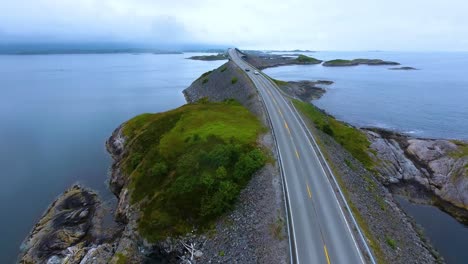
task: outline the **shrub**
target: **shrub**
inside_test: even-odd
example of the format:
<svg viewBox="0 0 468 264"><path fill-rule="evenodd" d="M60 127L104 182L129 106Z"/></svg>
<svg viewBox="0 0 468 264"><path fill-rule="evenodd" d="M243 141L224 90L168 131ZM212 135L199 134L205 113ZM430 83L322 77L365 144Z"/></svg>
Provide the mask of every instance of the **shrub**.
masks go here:
<svg viewBox="0 0 468 264"><path fill-rule="evenodd" d="M231 80L231 84L233 84L237 83L238 79L237 77L233 77Z"/></svg>

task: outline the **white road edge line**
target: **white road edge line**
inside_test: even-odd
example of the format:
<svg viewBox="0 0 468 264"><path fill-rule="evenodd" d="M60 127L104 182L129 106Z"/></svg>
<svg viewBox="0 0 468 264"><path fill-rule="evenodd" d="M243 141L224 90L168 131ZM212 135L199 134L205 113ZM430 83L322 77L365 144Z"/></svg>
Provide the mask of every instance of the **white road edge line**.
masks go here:
<svg viewBox="0 0 468 264"><path fill-rule="evenodd" d="M345 204L349 212L360 237L363 242L370 259L373 264L376 264L372 254L362 233L344 196L338 183L335 178L335 176L331 170L326 160L316 142L314 137L310 132L302 118L295 107L293 106L295 115L293 115L297 121L301 124L302 131L308 140L309 144L313 151L315 155L314 156L317 160L326 177L325 171L322 164L318 158L318 156L310 140L311 137L317 149L322 157L327 168L333 179L335 184L337 187L341 197ZM340 204L338 203L338 199L335 192L331 186L331 181L326 176L328 183L330 183L329 186L334 194L336 199L335 199L342 214L351 236L356 247L359 249L359 247L353 235L346 217L345 216ZM286 101L283 96L282 97L280 93L280 96L289 109L292 111L291 107ZM365 263L360 250L358 250L360 257L362 262ZM276 86L271 80L267 80L275 87ZM309 135L306 134L306 130ZM298 118L301 120L299 122Z"/></svg>
<svg viewBox="0 0 468 264"><path fill-rule="evenodd" d="M283 183L283 195L285 199L285 205L287 202L286 210L289 211L289 217L285 217L287 222L288 237L291 238L290 230L289 226L292 228L294 245L295 257L296 262L293 262L292 245L290 240L289 246L291 254L290 258L292 263L299 263L299 257L297 249L296 235L295 229L293 224L289 225L289 218L290 216L291 222L295 222L294 221L292 210L292 206L291 206L289 197L286 197L287 194L289 194L289 190L286 179L285 180L284 175L283 160L281 154L281 150L279 144L275 143L279 158L280 163L281 173ZM274 132L273 126L270 115L267 109L266 104L262 95L259 90L261 97L262 103L265 108L267 114L268 120L272 129L271 130L273 136L276 143L276 136ZM247 74L246 74L252 81L257 86L258 86L253 79ZM286 188L286 193L284 190Z"/></svg>

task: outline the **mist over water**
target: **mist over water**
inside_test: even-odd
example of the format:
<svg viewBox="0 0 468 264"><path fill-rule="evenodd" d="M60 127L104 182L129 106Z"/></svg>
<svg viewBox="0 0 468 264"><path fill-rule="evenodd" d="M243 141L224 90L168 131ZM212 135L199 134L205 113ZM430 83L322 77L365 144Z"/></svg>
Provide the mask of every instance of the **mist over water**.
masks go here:
<svg viewBox="0 0 468 264"><path fill-rule="evenodd" d="M225 61L205 62L184 59L194 54L169 55L137 54L110 54L108 55L46 55L24 56L0 56L0 176L3 183L0 187L0 235L0 263L13 263L16 258L20 244L47 207L56 197L75 182L79 182L98 191L106 199L113 198L106 186L107 173L111 160L105 149L105 141L117 126L136 115L147 112L157 112L172 109L185 103L182 91L203 73L221 65Z"/></svg>
<svg viewBox="0 0 468 264"><path fill-rule="evenodd" d="M420 69L414 71L388 70L391 66L324 67L320 65L291 66L272 68L263 71L269 75L280 80L330 80L336 82L330 86L324 86L328 92L320 99L313 102L316 106L325 110L339 119L360 127L380 127L406 133L419 137L468 139L468 78L467 74L468 60L468 53L420 53L398 52L317 52L305 54L323 60L339 59L372 58L388 60L399 62L404 66L410 66Z"/></svg>

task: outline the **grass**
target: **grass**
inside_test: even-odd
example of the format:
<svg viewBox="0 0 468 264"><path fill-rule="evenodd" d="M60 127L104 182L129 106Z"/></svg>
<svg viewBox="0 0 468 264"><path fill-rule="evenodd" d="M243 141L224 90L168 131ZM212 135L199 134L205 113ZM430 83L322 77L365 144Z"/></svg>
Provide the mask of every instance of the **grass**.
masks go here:
<svg viewBox="0 0 468 264"><path fill-rule="evenodd" d="M352 213L363 233L378 263L386 263L385 257L381 247L378 241L374 236L369 227L367 223L351 200L348 190L342 180L341 176L334 163L330 162L329 154L323 143L321 142L319 138L316 138L317 143L324 154L327 161L330 166L343 193ZM297 100L293 100L293 102L298 109L300 111L312 121L315 121L310 117L315 115L318 117L325 118L321 115L327 115L323 112L315 113L315 111L319 111L314 105L308 104L314 109L308 111L313 112L308 114L304 110L310 108L301 104L307 104ZM374 182L369 178L365 176L365 180L368 187L370 191L374 191L376 187ZM348 160L343 161L347 164L353 164ZM304 109L301 110L297 105L302 105ZM380 204L379 204L382 210L384 210Z"/></svg>
<svg viewBox="0 0 468 264"><path fill-rule="evenodd" d="M313 63L317 64L322 62L323 61L314 58L303 55L299 55L296 59L296 61L300 62L301 63Z"/></svg>
<svg viewBox="0 0 468 264"><path fill-rule="evenodd" d="M287 85L288 83L285 81L279 80L272 78L270 79L279 86L283 85Z"/></svg>
<svg viewBox="0 0 468 264"><path fill-rule="evenodd" d="M364 133L363 133L357 129L339 121L328 115L311 104L297 100L293 100L295 107L311 120L315 125L316 127L332 137L350 153L355 158L363 164L368 169L372 170L375 166L374 162L368 153L370 145L370 143Z"/></svg>
<svg viewBox="0 0 468 264"><path fill-rule="evenodd" d="M451 153L450 152L450 156L454 157L455 158L461 158L467 156L468 156L468 144L464 142L456 140L453 140L452 142L457 145L457 150Z"/></svg>
<svg viewBox="0 0 468 264"><path fill-rule="evenodd" d="M237 83L238 79L237 77L233 77L231 80L231 84L233 84Z"/></svg>
<svg viewBox="0 0 468 264"><path fill-rule="evenodd" d="M284 220L279 216L278 216L275 222L271 223L270 226L270 231L273 237L278 240L281 241L284 239L283 232Z"/></svg>
<svg viewBox="0 0 468 264"><path fill-rule="evenodd" d="M385 240L388 246L389 245L394 251L397 247L397 242L395 240L388 236L387 237L386 235Z"/></svg>
<svg viewBox="0 0 468 264"><path fill-rule="evenodd" d="M140 115L127 122L122 131L127 138L126 145L127 153L122 162L122 169L130 178L131 203L138 203L141 210L141 216L138 222L138 230L143 237L153 242L169 236L184 234L195 227L201 230L208 228L217 218L232 207L242 189L248 182L252 174L262 167L267 160L267 155L258 146L256 142L258 135L266 130L248 110L238 103L231 100L220 103L213 103L203 100L198 103L186 105L164 113Z"/></svg>
<svg viewBox="0 0 468 264"><path fill-rule="evenodd" d="M119 264L126 264L127 262L127 256L120 252L119 252L115 254L116 258L116 262L114 263Z"/></svg>
<svg viewBox="0 0 468 264"><path fill-rule="evenodd" d="M351 60L338 59L334 59L334 60L327 61L327 64L333 65L337 65L346 64L353 63L353 61Z"/></svg>

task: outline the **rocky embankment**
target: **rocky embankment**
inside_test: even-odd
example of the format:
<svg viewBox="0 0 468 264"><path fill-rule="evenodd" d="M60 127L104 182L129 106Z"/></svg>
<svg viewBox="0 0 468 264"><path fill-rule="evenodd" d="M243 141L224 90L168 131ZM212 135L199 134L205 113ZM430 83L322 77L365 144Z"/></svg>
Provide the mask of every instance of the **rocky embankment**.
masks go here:
<svg viewBox="0 0 468 264"><path fill-rule="evenodd" d="M84 188L78 185L74 185L53 202L35 226L28 237L24 242L22 246L22 251L19 258L19 263L81 263L105 263L112 257L114 249L108 242L114 240L121 232L121 227L108 228L104 228L102 221L106 213L101 202L93 191ZM94 257L103 261L91 261Z"/></svg>
<svg viewBox="0 0 468 264"><path fill-rule="evenodd" d="M310 65L319 64L323 62L320 60L300 54L297 57L278 55L273 54L258 52L254 53L244 53L243 58L249 63L258 69L262 70L263 69L274 67L292 65Z"/></svg>
<svg viewBox="0 0 468 264"><path fill-rule="evenodd" d="M377 168L380 173L383 182L395 192L409 196L414 202L434 204L453 215L461 222L468 224L468 155L464 153L467 143L465 142L440 139L428 139L414 138L384 130L375 129L371 130L365 130L371 142L371 146L380 162Z"/></svg>

